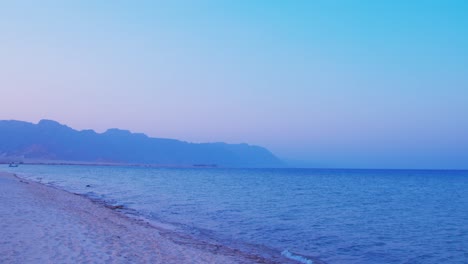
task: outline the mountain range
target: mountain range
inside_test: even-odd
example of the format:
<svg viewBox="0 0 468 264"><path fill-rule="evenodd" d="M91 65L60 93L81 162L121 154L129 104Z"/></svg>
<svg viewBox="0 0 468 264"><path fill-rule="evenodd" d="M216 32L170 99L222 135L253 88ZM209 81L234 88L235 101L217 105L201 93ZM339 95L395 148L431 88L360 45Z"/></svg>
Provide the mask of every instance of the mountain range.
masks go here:
<svg viewBox="0 0 468 264"><path fill-rule="evenodd" d="M17 157L25 159L55 161L53 160L84 162L163 165L178 166L203 166L240 167L282 167L282 162L268 150L262 147L245 144L205 143L191 143L173 139L153 138L141 133L133 133L127 130L115 129L109 129L103 133L98 133L92 130L76 130L52 120L42 120L37 124L27 122L11 120L0 120L0 158Z"/></svg>

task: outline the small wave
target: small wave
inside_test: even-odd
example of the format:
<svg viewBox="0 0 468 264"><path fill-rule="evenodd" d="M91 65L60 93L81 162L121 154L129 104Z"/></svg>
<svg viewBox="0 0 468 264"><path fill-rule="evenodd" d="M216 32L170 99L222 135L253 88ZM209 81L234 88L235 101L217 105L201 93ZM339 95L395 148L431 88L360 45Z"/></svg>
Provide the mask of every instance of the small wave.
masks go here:
<svg viewBox="0 0 468 264"><path fill-rule="evenodd" d="M313 261L302 256L294 254L287 250L285 250L281 252L281 255L289 259L297 261L301 263L308 264L313 264Z"/></svg>

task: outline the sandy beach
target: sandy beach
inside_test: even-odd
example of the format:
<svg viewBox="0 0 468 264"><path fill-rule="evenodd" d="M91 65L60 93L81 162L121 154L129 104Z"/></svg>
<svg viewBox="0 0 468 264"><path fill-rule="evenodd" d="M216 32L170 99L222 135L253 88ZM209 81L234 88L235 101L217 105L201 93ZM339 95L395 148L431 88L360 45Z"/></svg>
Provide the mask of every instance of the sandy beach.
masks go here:
<svg viewBox="0 0 468 264"><path fill-rule="evenodd" d="M48 186L19 178L12 174L0 173L0 263L271 263L271 261L219 245L208 244L191 240L181 235L153 225L145 221L131 218L102 204L94 202L87 198Z"/></svg>

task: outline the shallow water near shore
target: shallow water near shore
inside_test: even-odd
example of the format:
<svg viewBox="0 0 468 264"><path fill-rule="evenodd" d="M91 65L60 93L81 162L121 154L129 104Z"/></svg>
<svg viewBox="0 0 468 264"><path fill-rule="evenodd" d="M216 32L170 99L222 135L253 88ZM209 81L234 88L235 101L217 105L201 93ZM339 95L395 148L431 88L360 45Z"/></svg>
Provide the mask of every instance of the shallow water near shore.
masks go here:
<svg viewBox="0 0 468 264"><path fill-rule="evenodd" d="M468 263L468 171L362 170L267 169L194 169L125 167L24 165L17 168L0 168L27 178L117 205L124 205L128 213L147 218L203 239L211 239L235 248L257 252L262 255L283 254L304 262L317 259L329 263Z"/></svg>

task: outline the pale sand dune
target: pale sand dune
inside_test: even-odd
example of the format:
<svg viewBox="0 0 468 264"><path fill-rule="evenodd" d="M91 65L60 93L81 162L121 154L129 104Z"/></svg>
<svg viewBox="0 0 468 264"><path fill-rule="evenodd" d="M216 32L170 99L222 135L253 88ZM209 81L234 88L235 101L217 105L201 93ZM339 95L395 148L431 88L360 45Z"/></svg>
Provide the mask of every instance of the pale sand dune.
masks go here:
<svg viewBox="0 0 468 264"><path fill-rule="evenodd" d="M103 206L83 197L37 183L20 179L10 174L0 173L0 263L268 263L272 261L246 254L225 247L200 243L190 243L181 236L177 237L170 232L153 226L144 221L133 219Z"/></svg>

